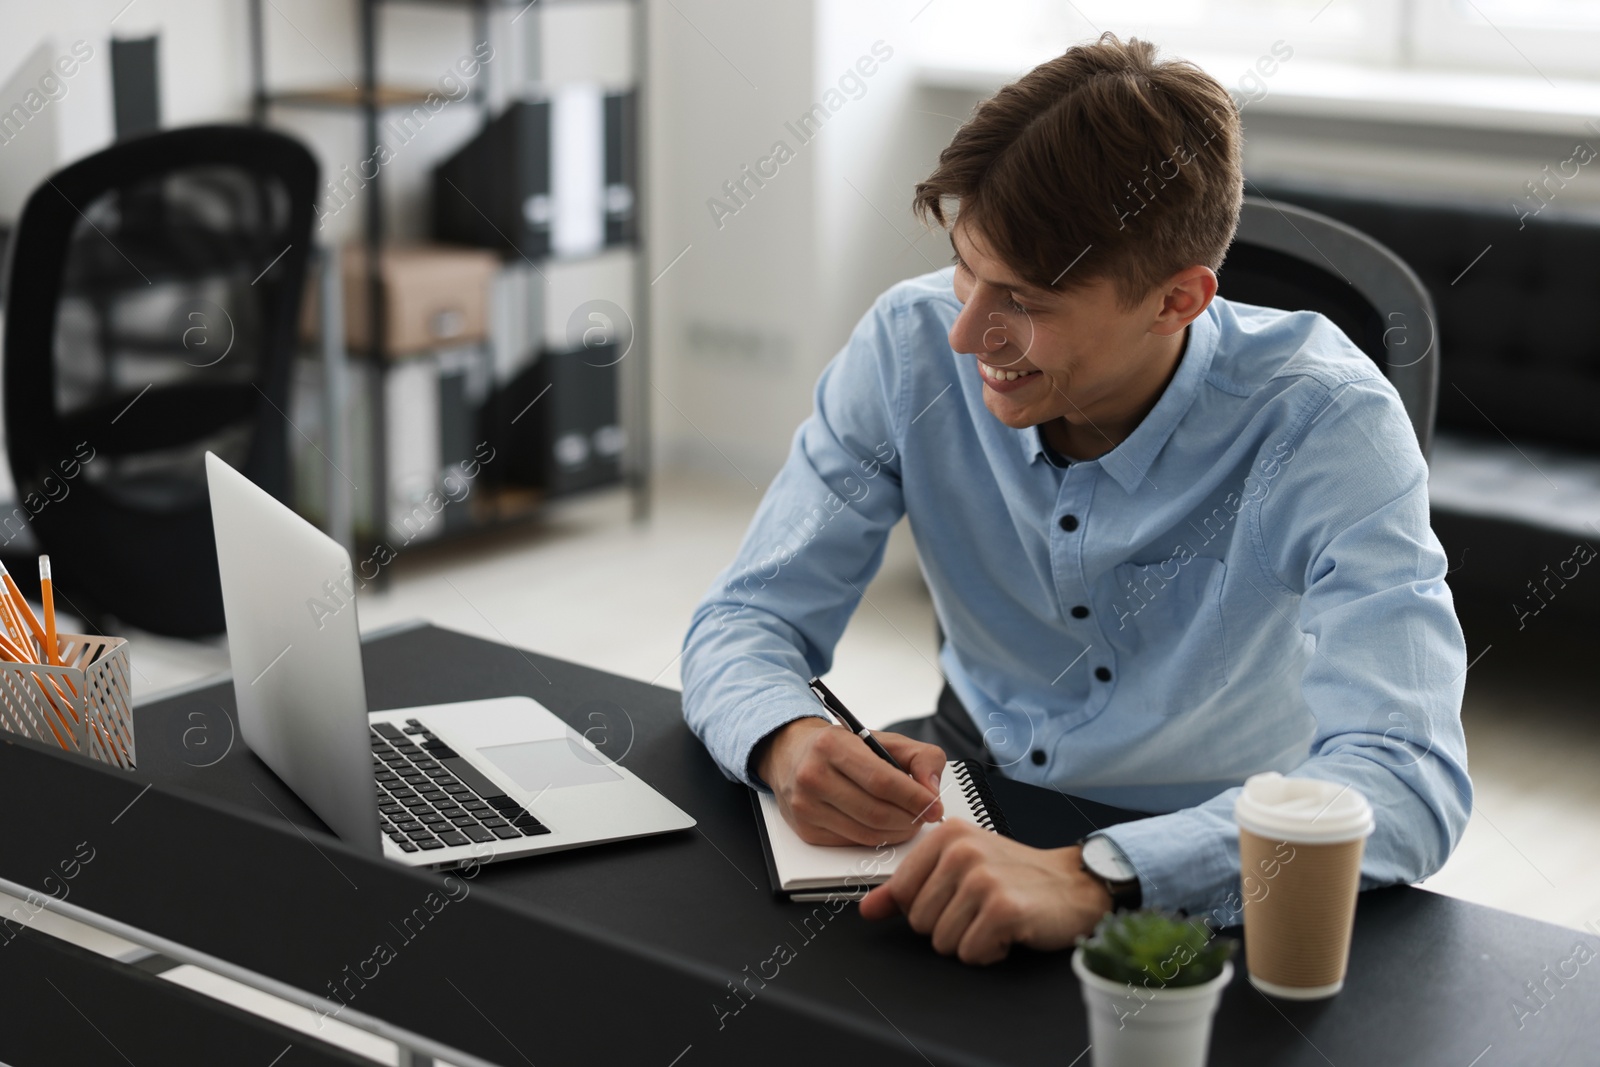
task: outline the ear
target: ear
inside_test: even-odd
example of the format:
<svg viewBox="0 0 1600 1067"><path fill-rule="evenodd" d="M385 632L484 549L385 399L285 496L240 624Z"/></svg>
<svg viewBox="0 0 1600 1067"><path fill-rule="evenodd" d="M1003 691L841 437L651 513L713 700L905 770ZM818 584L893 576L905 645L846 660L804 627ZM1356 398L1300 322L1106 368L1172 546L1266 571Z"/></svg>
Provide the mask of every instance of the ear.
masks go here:
<svg viewBox="0 0 1600 1067"><path fill-rule="evenodd" d="M1205 265L1195 264L1180 271L1169 278L1161 288L1161 303L1149 332L1164 336L1176 334L1204 312L1216 295L1218 284L1215 273Z"/></svg>

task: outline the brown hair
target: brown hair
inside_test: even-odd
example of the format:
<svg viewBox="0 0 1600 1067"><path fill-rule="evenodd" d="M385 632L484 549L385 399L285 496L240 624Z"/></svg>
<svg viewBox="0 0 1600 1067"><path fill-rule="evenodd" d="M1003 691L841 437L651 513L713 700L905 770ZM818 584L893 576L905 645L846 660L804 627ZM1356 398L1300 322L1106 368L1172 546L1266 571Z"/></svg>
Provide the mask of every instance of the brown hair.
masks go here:
<svg viewBox="0 0 1600 1067"><path fill-rule="evenodd" d="M1109 31L1092 44L1077 46L1042 64L979 105L943 151L933 174L916 186L913 207L919 217L949 228L958 221L946 210L945 198L957 200L960 221L977 230L996 255L1030 284L1044 290L1077 288L1099 277L1111 280L1124 307L1133 307L1164 279L1196 263L1218 270L1237 226L1243 189L1239 111L1230 94L1214 79L1188 60L1157 60L1155 45L1133 37L1124 43Z"/></svg>

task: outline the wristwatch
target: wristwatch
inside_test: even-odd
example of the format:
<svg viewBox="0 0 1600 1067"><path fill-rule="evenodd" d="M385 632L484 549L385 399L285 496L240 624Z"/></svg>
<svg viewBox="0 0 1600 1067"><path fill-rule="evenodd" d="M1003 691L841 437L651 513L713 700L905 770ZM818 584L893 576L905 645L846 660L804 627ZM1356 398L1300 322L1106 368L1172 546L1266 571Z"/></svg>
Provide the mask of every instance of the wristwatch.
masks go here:
<svg viewBox="0 0 1600 1067"><path fill-rule="evenodd" d="M1137 873L1120 848L1109 837L1097 833L1083 838L1077 843L1081 850L1082 869L1103 884L1112 898L1112 911L1138 910L1142 903L1142 892Z"/></svg>

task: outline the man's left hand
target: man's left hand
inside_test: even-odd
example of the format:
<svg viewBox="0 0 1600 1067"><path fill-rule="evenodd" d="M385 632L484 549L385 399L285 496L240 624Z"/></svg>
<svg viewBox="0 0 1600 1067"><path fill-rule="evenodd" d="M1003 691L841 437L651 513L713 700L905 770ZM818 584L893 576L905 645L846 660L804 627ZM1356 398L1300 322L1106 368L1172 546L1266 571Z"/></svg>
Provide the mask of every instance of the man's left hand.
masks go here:
<svg viewBox="0 0 1600 1067"><path fill-rule="evenodd" d="M968 964L992 964L1005 958L1014 943L1042 950L1056 950L1072 946L1079 935L1088 935L1113 904L1104 885L1081 869L1080 848L1035 849L961 820L948 820L927 832L905 857L889 881L867 893L859 905L863 917L878 920L903 912L914 930L931 936L933 949L944 955L955 954Z"/></svg>

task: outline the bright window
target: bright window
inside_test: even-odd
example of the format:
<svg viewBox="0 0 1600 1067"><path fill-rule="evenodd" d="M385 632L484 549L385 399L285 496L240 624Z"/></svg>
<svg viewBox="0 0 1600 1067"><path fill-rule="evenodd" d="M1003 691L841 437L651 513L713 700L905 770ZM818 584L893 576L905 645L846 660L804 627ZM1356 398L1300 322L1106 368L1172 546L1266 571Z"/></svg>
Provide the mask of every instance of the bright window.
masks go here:
<svg viewBox="0 0 1600 1067"><path fill-rule="evenodd" d="M1600 0L1137 0L930 0L913 23L920 53L930 64L956 67L990 65L1025 68L1105 30L1156 40L1168 53L1198 57L1255 57L1285 44L1300 58L1394 70L1481 71L1555 82L1576 77L1600 81Z"/></svg>
<svg viewBox="0 0 1600 1067"><path fill-rule="evenodd" d="M1412 35L1417 65L1491 70L1552 80L1575 77L1600 80L1600 0L1413 0Z"/></svg>

